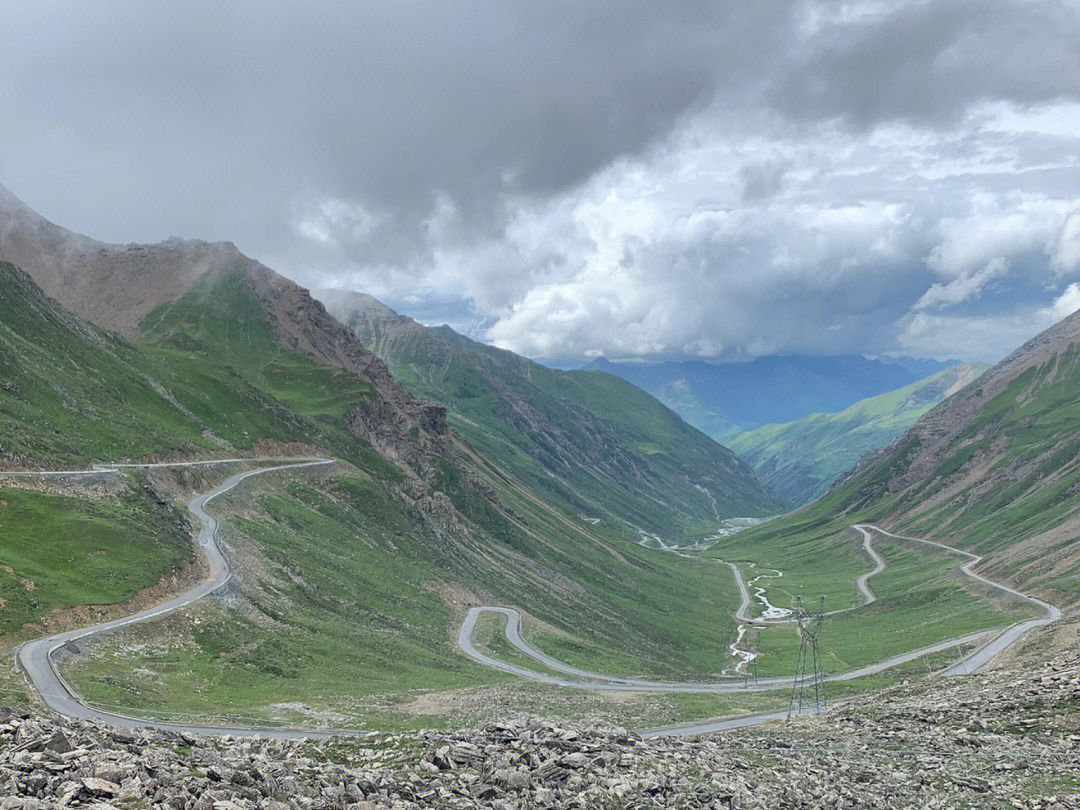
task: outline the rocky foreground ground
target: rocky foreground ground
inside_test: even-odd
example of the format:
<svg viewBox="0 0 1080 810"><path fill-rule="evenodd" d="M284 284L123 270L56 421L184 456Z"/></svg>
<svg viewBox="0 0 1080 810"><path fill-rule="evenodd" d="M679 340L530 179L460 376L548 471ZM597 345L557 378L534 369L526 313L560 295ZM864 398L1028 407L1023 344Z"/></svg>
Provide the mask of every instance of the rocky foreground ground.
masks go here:
<svg viewBox="0 0 1080 810"><path fill-rule="evenodd" d="M1080 807L1080 657L1058 657L1034 671L1017 670L903 687L812 718L696 740L669 739L645 740L615 727L563 725L526 719L457 732L375 735L365 739L322 742L210 739L153 731L135 733L45 719L6 709L0 716L0 810L58 807L173 808L177 810L238 810L242 808L607 808L790 808L1009 807L1051 809Z"/></svg>

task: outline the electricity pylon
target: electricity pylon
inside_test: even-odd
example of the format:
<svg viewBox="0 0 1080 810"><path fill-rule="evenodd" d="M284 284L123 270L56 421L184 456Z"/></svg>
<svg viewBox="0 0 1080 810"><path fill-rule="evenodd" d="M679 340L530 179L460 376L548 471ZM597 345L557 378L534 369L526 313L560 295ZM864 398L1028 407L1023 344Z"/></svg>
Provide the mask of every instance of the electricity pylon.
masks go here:
<svg viewBox="0 0 1080 810"><path fill-rule="evenodd" d="M806 712L820 713L825 711L826 707L824 688L824 677L821 669L818 640L825 619L824 596L817 611L805 611L801 601L801 597L797 597L794 615L800 639L800 647L787 718Z"/></svg>

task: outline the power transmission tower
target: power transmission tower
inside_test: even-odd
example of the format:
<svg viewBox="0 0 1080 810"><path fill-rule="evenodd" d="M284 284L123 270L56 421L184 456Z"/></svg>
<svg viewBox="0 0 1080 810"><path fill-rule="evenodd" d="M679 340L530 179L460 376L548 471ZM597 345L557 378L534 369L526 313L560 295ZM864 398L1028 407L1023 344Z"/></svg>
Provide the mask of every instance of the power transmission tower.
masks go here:
<svg viewBox="0 0 1080 810"><path fill-rule="evenodd" d="M801 597L797 597L794 615L800 639L800 647L787 718L806 712L820 713L825 711L826 707L824 688L824 677L821 669L818 640L826 616L823 596L819 609L815 611L808 611L802 606Z"/></svg>

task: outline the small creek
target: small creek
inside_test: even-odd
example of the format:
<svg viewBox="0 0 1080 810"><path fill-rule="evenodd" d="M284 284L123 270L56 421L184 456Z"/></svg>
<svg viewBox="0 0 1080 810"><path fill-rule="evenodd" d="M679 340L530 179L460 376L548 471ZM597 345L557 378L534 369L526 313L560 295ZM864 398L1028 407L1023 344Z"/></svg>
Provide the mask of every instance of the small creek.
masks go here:
<svg viewBox="0 0 1080 810"><path fill-rule="evenodd" d="M655 535L643 533L638 542L642 546L684 557L691 557L710 548L720 540L759 523L761 519L751 518L733 518L723 521L716 534L686 545L677 545L665 543L661 538ZM792 614L791 610L774 606L768 600L766 586L758 584L760 580L780 578L784 574L778 569L765 569L747 582L747 586L754 591L753 597L761 603L764 609L759 619L776 620L786 618ZM735 638L727 648L732 657L738 659L734 668L725 668L721 675L744 674L748 665L758 657L757 653L740 646L746 634L747 624L739 621ZM756 563L745 563L749 568L756 569Z"/></svg>
<svg viewBox="0 0 1080 810"><path fill-rule="evenodd" d="M746 625L740 622L737 626L737 634L735 640L729 645L728 649L733 657L739 659L733 670L734 674L744 674L747 666L757 657L757 653L752 651L743 649L739 646L746 632ZM721 674L724 675L732 674L728 669L724 669Z"/></svg>
<svg viewBox="0 0 1080 810"><path fill-rule="evenodd" d="M774 573L761 573L749 580L748 585L754 588L754 596L765 608L760 618L767 620L773 620L786 618L792 614L791 610L774 606L769 601L766 595L766 587L755 584L762 579L772 579L782 577L783 573L778 569L765 569ZM747 562L748 567L756 569L756 564Z"/></svg>

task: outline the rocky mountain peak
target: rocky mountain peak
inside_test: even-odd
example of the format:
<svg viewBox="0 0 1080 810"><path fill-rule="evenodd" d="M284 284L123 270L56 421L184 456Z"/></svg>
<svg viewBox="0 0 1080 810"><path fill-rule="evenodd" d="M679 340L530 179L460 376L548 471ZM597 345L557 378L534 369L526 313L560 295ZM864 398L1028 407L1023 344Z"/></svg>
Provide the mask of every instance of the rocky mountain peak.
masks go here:
<svg viewBox="0 0 1080 810"><path fill-rule="evenodd" d="M50 222L21 201L6 188L0 187L0 259L17 265L30 275L42 290L68 310L91 322L129 337L136 337L140 321L160 304L179 299L204 273L229 266L245 258L232 243L219 243L173 238L157 244L109 244L76 233Z"/></svg>

